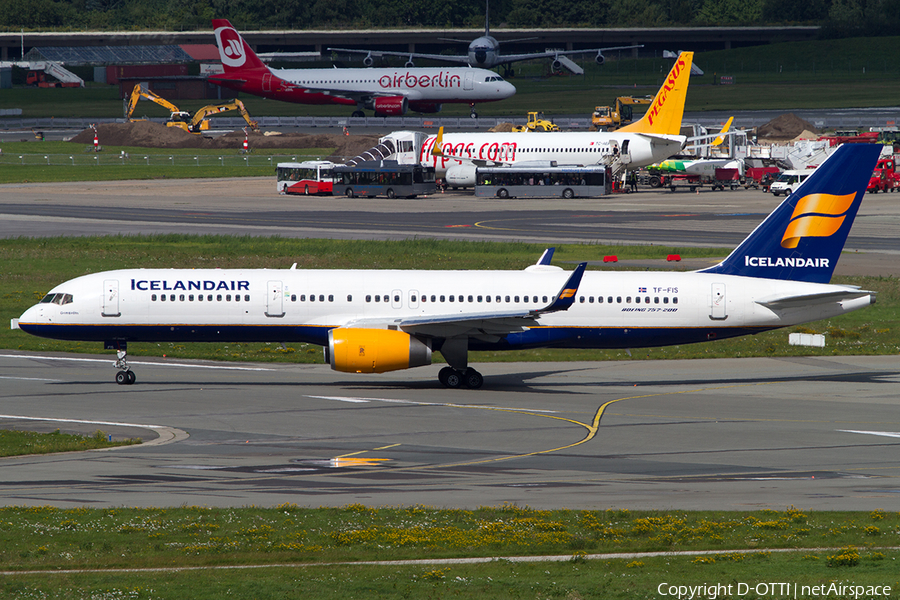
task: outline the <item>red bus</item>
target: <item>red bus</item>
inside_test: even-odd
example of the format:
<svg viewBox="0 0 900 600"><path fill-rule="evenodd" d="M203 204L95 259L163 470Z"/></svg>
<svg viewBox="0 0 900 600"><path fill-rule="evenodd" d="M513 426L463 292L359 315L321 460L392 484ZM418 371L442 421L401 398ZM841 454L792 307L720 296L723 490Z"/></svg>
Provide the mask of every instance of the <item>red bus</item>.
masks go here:
<svg viewBox="0 0 900 600"><path fill-rule="evenodd" d="M332 170L335 164L328 161L307 161L300 163L277 163L277 189L279 193L301 195L331 195L333 187L333 174Z"/></svg>

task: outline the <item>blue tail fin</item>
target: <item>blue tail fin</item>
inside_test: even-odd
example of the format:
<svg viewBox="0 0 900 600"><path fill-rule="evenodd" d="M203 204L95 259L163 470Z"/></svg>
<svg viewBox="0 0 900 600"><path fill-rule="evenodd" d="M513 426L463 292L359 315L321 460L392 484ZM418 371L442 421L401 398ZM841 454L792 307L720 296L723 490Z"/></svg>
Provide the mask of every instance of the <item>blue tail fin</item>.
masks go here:
<svg viewBox="0 0 900 600"><path fill-rule="evenodd" d="M882 147L870 144L845 144L837 149L796 191L787 198L720 264L699 272L822 283L829 282L854 220Z"/></svg>

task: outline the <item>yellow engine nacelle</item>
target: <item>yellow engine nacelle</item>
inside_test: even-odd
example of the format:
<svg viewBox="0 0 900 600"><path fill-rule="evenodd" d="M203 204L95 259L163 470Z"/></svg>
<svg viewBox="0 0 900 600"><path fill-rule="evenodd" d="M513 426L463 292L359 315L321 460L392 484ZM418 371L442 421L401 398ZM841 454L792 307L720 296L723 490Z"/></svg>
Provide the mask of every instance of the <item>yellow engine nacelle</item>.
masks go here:
<svg viewBox="0 0 900 600"><path fill-rule="evenodd" d="M336 328L329 331L329 341L327 358L333 370L344 372L367 373L379 373L427 365L432 363L432 353L430 341L423 341L402 331L381 329Z"/></svg>

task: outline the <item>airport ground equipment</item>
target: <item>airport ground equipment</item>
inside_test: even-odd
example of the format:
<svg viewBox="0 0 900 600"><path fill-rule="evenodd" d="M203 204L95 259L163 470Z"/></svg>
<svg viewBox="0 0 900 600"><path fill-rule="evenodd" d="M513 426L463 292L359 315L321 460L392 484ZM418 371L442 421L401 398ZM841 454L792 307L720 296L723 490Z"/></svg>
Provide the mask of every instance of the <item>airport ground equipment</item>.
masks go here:
<svg viewBox="0 0 900 600"><path fill-rule="evenodd" d="M522 126L516 126L512 128L512 132L555 132L559 131L558 125L549 120L545 120L542 112L532 111L534 112L528 112L528 120L526 124Z"/></svg>
<svg viewBox="0 0 900 600"><path fill-rule="evenodd" d="M615 106L596 106L592 118L592 129L596 131L606 130L607 131L612 131L630 123L633 121L633 106L638 105L647 105L651 104L653 100L653 96L624 96L616 98Z"/></svg>
<svg viewBox="0 0 900 600"><path fill-rule="evenodd" d="M206 117L210 115L233 110L238 110L249 126L254 130L258 130L258 125L256 121L252 120L243 103L236 99L217 105L207 105L197 110L193 115L187 111L180 110L176 105L155 93L145 88L140 84L136 84L126 103L125 117L129 122L139 120L132 117L140 99L144 98L162 106L170 111L169 121L165 124L169 127L178 127L189 133L199 134L210 129L210 122Z"/></svg>

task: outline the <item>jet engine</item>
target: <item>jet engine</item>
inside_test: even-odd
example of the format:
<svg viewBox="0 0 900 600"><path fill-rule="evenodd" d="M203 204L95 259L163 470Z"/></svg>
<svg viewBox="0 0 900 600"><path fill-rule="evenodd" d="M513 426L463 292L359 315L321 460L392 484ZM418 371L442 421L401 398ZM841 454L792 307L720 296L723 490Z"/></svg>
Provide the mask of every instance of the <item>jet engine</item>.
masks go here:
<svg viewBox="0 0 900 600"><path fill-rule="evenodd" d="M605 62L605 57L601 54L603 53L598 53L595 58L595 62L599 65L602 66Z"/></svg>
<svg viewBox="0 0 900 600"><path fill-rule="evenodd" d="M562 63L558 60L554 60L551 64L551 68L553 72L556 72L561 71L562 67Z"/></svg>
<svg viewBox="0 0 900 600"><path fill-rule="evenodd" d="M436 113L440 112L442 108L442 104L438 103L417 101L413 101L408 104L410 110L420 113Z"/></svg>
<svg viewBox="0 0 900 600"><path fill-rule="evenodd" d="M464 164L450 167L446 170L445 179L446 183L454 188L459 187L470 187L475 185L476 175L476 168L474 165Z"/></svg>
<svg viewBox="0 0 900 600"><path fill-rule="evenodd" d="M376 97L372 103L372 106L377 116L402 116L407 112L408 106L407 98L403 96L395 96L391 97Z"/></svg>
<svg viewBox="0 0 900 600"><path fill-rule="evenodd" d="M337 328L329 331L326 359L333 370L354 373L379 373L428 365L433 361L430 340L423 341L402 331L382 329Z"/></svg>

